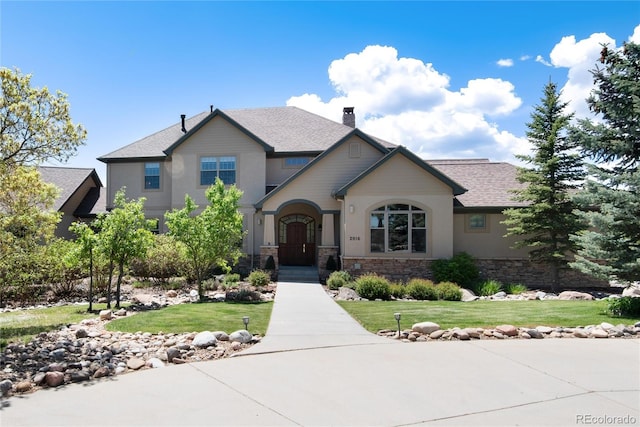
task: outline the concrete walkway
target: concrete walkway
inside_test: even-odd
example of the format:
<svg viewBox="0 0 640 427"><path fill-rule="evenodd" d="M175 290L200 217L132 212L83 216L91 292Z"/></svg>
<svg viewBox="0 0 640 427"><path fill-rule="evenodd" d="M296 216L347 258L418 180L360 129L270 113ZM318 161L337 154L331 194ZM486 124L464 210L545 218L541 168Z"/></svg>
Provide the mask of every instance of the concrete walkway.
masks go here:
<svg viewBox="0 0 640 427"><path fill-rule="evenodd" d="M484 425L581 425L585 424L636 425L640 422L640 339L566 339L401 343L368 334L325 294L319 285L279 283L270 325L263 341L237 357L217 361L185 364L113 377L106 380L65 386L3 401L0 419L1 426L211 426L290 425L325 426Z"/></svg>

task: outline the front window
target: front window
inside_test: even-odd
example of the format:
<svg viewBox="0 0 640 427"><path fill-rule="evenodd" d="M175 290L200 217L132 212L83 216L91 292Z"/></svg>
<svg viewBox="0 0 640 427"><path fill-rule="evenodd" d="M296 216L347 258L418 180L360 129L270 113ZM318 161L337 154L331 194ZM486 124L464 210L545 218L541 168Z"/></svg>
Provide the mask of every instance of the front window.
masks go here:
<svg viewBox="0 0 640 427"><path fill-rule="evenodd" d="M219 178L227 185L236 184L236 158L232 156L228 156L226 157L202 157L200 160L200 185L207 186L214 184L216 179Z"/></svg>
<svg viewBox="0 0 640 427"><path fill-rule="evenodd" d="M284 168L298 168L298 169L304 166L309 163L309 158L305 157L289 157L284 159Z"/></svg>
<svg viewBox="0 0 640 427"><path fill-rule="evenodd" d="M389 252L426 253L427 240L426 227L426 212L416 206L404 204L388 204L380 207L371 212L370 219L370 228L371 252L378 253Z"/></svg>
<svg viewBox="0 0 640 427"><path fill-rule="evenodd" d="M144 170L144 189L160 189L160 162L149 162L145 163Z"/></svg>

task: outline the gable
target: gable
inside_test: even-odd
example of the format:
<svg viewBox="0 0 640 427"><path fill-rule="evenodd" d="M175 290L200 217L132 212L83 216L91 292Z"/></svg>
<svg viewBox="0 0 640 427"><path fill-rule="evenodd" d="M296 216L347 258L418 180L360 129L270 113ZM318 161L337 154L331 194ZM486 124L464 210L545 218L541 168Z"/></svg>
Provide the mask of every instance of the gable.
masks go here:
<svg viewBox="0 0 640 427"><path fill-rule="evenodd" d="M391 191L390 195L400 187L406 188L407 184L420 187L426 184L421 181L418 176L411 177L403 175L414 174L411 170L422 171L423 180L425 175L426 176L434 179L449 188L448 192L453 192L454 195L459 195L465 193L466 189L438 170L429 165L423 161L404 147L398 145L398 147L364 171L338 190L335 195L338 197L344 197L351 188L363 181L368 181L373 176L384 174L388 175L395 187L389 188L384 191ZM405 162L400 166L392 167L398 164L398 158L403 158Z"/></svg>
<svg viewBox="0 0 640 427"><path fill-rule="evenodd" d="M356 129L348 136L321 154L257 203L256 207L268 211L274 210L289 200L311 200L323 209L336 209L337 203L333 197L333 193L387 153L387 149L369 138L364 134Z"/></svg>

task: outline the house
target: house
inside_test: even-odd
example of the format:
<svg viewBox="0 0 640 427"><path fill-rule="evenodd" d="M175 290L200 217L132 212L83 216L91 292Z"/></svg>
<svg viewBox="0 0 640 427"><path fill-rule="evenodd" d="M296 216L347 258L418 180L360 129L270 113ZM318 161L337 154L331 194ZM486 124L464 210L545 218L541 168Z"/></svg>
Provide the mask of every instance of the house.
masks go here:
<svg viewBox="0 0 640 427"><path fill-rule="evenodd" d="M112 203L116 191L125 186L129 198L146 197L146 217L157 220L160 232L166 231L164 212L183 207L185 194L189 194L201 206L206 204L205 189L219 177L227 184L236 184L244 193L240 202L247 233L243 243L246 269L262 267L271 255L277 265L314 265L323 276L329 256L340 261L342 268L356 275L375 271L394 279L430 276L430 264L434 259L446 258L463 251L477 258L481 270L494 279L543 286L551 278L543 267L529 264L526 250L511 249L514 239L505 237L503 208L517 206L508 190L518 187L516 167L510 164L482 159L424 161L407 149L367 134L355 127L354 108L344 108L343 123L337 123L295 107L224 110L211 110L187 119L183 114L180 122L98 158L107 165L107 200ZM568 272L566 279L584 283L584 278L574 278L575 272Z"/></svg>
<svg viewBox="0 0 640 427"><path fill-rule="evenodd" d="M62 217L56 228L56 237L69 238L74 238L68 227L75 221L88 220L95 218L98 213L106 213L106 194L101 181L94 168L79 168L59 167L39 166L38 170L43 181L54 185L59 189L59 194L54 203L53 209L62 213Z"/></svg>

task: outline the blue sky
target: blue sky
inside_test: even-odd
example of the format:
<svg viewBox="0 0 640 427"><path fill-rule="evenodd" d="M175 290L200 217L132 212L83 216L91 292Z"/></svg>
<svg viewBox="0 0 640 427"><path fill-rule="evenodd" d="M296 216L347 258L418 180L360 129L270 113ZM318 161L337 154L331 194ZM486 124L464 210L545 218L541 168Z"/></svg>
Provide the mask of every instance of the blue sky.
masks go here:
<svg viewBox="0 0 640 427"><path fill-rule="evenodd" d="M525 134L532 107L539 102L544 86L550 79L558 84L578 117L589 114L583 102L592 85L589 72L595 65L602 41L616 47L631 39L640 43L640 2L551 2L459 2L229 2L111 1L105 2L5 1L0 2L0 65L33 74L32 84L68 93L73 119L88 129L87 143L67 165L96 168L104 181L105 167L94 159L177 122L181 113L190 116L209 109L209 105L224 109L295 105L339 121L343 106L355 106L358 127L372 134L408 147L424 158L487 157L493 160L515 161L513 155L529 150Z"/></svg>

